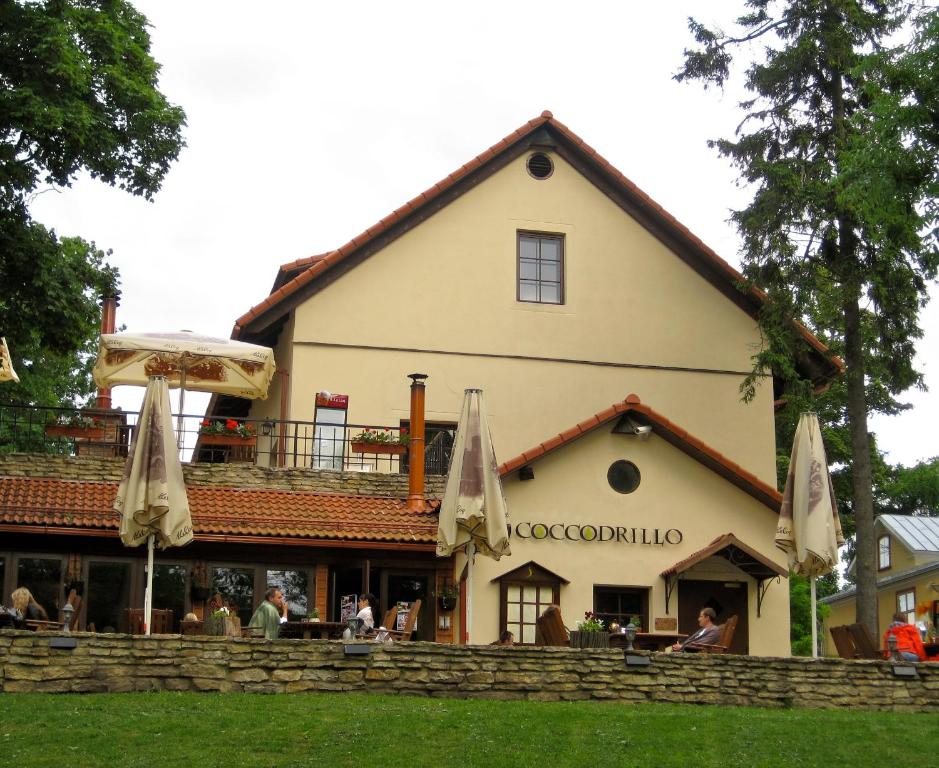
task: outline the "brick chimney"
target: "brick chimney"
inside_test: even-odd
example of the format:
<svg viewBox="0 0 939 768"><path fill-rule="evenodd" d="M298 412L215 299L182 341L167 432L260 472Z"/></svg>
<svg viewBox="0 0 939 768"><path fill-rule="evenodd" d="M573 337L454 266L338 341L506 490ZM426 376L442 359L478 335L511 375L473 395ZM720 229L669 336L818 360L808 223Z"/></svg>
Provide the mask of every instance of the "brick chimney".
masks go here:
<svg viewBox="0 0 939 768"><path fill-rule="evenodd" d="M419 373L414 373L408 375L412 382L410 389L410 421L408 510L421 512L425 509L424 490L424 479L425 421L425 385L424 380L429 376Z"/></svg>
<svg viewBox="0 0 939 768"><path fill-rule="evenodd" d="M116 328L116 311L120 298L120 291L113 291L111 295L106 295L102 296L102 310L100 330L101 334L111 334L115 332ZM95 407L99 409L108 410L112 410L111 390L110 386L103 388L99 388L96 399Z"/></svg>

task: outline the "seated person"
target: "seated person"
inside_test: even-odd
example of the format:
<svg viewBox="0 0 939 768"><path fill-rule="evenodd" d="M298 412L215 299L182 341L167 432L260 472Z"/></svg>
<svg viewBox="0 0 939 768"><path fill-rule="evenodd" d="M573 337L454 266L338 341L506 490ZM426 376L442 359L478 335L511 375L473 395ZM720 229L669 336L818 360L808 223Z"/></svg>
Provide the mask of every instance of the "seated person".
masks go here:
<svg viewBox="0 0 939 768"><path fill-rule="evenodd" d="M891 635L897 638L897 652L901 660L910 661L925 661L927 657L920 635L916 627L908 623L904 611L894 614L892 623L888 627L883 637L884 657L890 659L890 653L888 640Z"/></svg>
<svg viewBox="0 0 939 768"><path fill-rule="evenodd" d="M45 610L35 599L26 587L21 587L11 592L11 599L13 608L18 614L21 620L48 621L49 618Z"/></svg>
<svg viewBox="0 0 939 768"><path fill-rule="evenodd" d="M361 620L357 634L370 634L379 627L378 606L377 598L371 593L365 593L359 597L358 604L359 611L356 618Z"/></svg>
<svg viewBox="0 0 939 768"><path fill-rule="evenodd" d="M499 639L491 644L497 646L514 646L514 635L510 630L505 630L500 633Z"/></svg>
<svg viewBox="0 0 939 768"><path fill-rule="evenodd" d="M673 652L680 652L684 651L693 652L697 650L694 646L707 645L714 645L718 643L721 634L720 627L715 624L716 613L711 607L703 607L699 613L698 618L699 629L680 643L676 643L669 648Z"/></svg>
<svg viewBox="0 0 939 768"><path fill-rule="evenodd" d="M261 603L249 622L249 627L259 627L263 629L265 638L269 640L277 639L281 624L287 622L287 605L283 598L281 590L275 587L269 587L265 594L265 600Z"/></svg>

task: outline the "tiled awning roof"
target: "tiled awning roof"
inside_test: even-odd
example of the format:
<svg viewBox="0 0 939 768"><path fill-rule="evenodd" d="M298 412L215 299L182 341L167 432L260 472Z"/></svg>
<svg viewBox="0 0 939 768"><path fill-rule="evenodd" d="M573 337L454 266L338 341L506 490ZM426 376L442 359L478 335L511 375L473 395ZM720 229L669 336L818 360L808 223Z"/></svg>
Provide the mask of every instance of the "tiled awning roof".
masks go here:
<svg viewBox="0 0 939 768"><path fill-rule="evenodd" d="M425 512L411 512L403 500L384 497L326 494L297 491L198 486L187 488L196 539L215 540L226 538L266 541L281 544L334 543L346 542L350 545L408 545L422 549L434 549L437 521L436 502ZM110 482L90 482L31 477L0 477L0 530L35 531L50 533L93 533L118 535L119 515L112 508L118 484Z"/></svg>
<svg viewBox="0 0 939 768"><path fill-rule="evenodd" d="M678 575L712 556L720 556L758 581L779 576L788 577L788 570L780 566L739 540L730 532L715 539L708 545L676 563L661 573L662 577L668 577Z"/></svg>

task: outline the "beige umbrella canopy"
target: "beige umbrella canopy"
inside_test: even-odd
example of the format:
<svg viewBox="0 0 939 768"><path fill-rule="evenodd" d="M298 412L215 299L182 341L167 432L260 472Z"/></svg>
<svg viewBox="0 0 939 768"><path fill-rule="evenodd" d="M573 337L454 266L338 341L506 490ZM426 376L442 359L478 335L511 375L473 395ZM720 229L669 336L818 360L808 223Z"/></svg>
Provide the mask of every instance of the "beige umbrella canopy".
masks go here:
<svg viewBox="0 0 939 768"><path fill-rule="evenodd" d="M497 560L510 553L507 523L507 512L493 447L483 405L482 390L467 388L457 430L449 473L440 510L436 553L440 556L449 556L456 550L465 547L467 556L467 578L466 607L467 625L472 614L472 569L476 552Z"/></svg>
<svg viewBox="0 0 939 768"><path fill-rule="evenodd" d="M167 382L163 376L153 376L148 383L140 416L113 507L121 514L120 538L126 546L137 546L146 541L148 545L147 581L144 609L146 633L150 634L152 603L153 555L154 547L184 546L193 540L192 524L187 494L173 430Z"/></svg>
<svg viewBox="0 0 939 768"><path fill-rule="evenodd" d="M12 366L11 356L5 338L0 337L0 381L4 381L11 380L18 383L19 379L15 371Z"/></svg>
<svg viewBox="0 0 939 768"><path fill-rule="evenodd" d="M834 570L838 561L838 549L844 542L836 501L817 415L803 412L796 431L775 540L777 545L788 553L790 569L809 578L811 590L812 643L813 655L817 655L815 609L815 578Z"/></svg>

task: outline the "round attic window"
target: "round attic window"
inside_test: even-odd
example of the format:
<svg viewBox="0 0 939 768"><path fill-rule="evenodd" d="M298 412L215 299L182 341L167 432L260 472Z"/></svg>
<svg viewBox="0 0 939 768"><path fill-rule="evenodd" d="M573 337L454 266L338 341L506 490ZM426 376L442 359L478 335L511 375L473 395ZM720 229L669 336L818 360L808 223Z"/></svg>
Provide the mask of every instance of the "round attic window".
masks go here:
<svg viewBox="0 0 939 768"><path fill-rule="evenodd" d="M641 478L640 473L636 465L629 461L625 460L618 460L611 465L608 470L607 477L610 486L616 491L623 494L631 493L637 489L640 483Z"/></svg>
<svg viewBox="0 0 939 768"><path fill-rule="evenodd" d="M553 164L550 158L545 154L540 152L536 152L529 157L527 163L527 169L531 176L537 179L544 179L549 177L553 171Z"/></svg>

